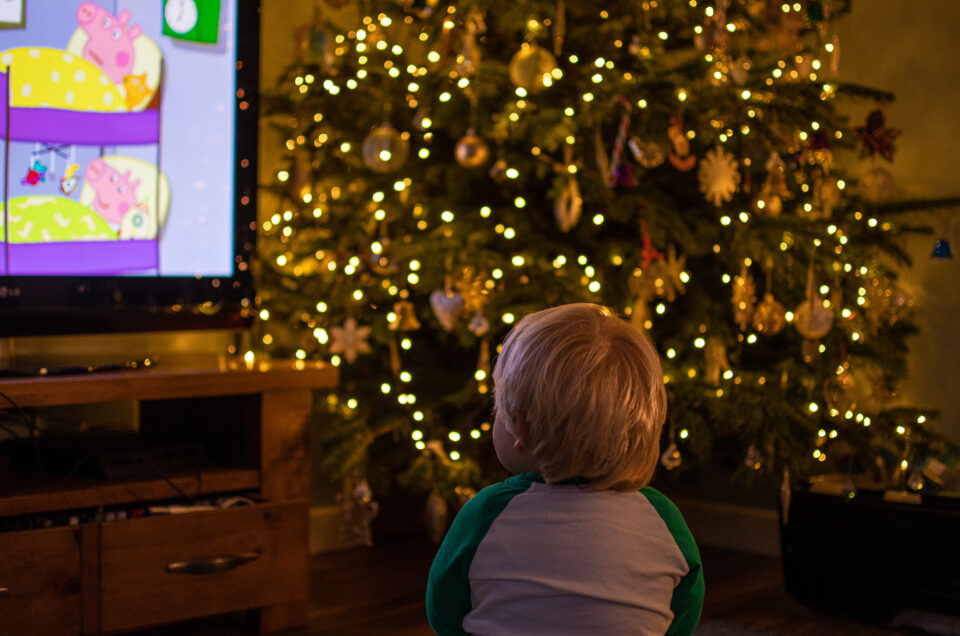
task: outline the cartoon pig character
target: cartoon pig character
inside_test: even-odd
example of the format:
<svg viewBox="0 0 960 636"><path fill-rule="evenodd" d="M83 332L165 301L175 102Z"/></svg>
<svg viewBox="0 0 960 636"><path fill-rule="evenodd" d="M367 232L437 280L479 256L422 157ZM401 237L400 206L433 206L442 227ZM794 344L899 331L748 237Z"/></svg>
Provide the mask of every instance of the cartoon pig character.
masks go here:
<svg viewBox="0 0 960 636"><path fill-rule="evenodd" d="M100 159L95 159L87 167L85 173L86 182L96 191L93 206L94 211L112 226L117 227L128 210L136 204L136 190L140 183L139 180L130 181L130 170L122 175L115 169Z"/></svg>
<svg viewBox="0 0 960 636"><path fill-rule="evenodd" d="M92 2L83 2L78 9L77 18L80 26L88 36L88 40L83 50L83 57L97 65L115 83L120 83L124 75L129 74L134 65L134 49L133 42L142 34L140 25L126 27L131 17L130 11L122 10L118 17Z"/></svg>

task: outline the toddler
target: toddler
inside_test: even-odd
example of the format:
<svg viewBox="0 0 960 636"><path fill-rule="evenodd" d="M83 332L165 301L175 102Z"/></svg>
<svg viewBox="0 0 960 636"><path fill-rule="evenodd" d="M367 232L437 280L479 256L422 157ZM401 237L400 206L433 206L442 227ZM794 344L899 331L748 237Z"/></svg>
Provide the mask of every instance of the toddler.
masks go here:
<svg viewBox="0 0 960 636"><path fill-rule="evenodd" d="M666 396L659 358L648 338L601 306L582 303L555 307L526 316L508 334L494 368L495 416L493 443L499 461L515 476L480 491L458 514L437 553L430 572L426 597L429 623L438 635L472 634L496 636L631 635L690 635L698 624L705 586L697 546L675 505L648 485L657 463L661 431L666 413Z"/></svg>

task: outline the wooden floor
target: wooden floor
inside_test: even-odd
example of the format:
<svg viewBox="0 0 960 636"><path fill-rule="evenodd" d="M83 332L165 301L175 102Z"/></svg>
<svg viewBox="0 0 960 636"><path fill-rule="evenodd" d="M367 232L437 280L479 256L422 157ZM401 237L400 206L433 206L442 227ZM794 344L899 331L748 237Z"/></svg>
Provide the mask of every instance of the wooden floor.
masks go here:
<svg viewBox="0 0 960 636"><path fill-rule="evenodd" d="M361 548L313 557L310 623L309 627L284 633L290 636L360 636L387 634L394 636L430 636L432 632L426 622L424 610L425 581L435 548L425 537L414 536L400 539L386 540L369 549ZM735 636L739 633L769 636L880 636L919 633L882 625L871 625L802 606L784 592L779 559L709 548L700 548L707 580L705 605L701 623L701 633ZM233 636L245 633L241 616L236 616L139 632L139 636L167 636L188 634L194 636Z"/></svg>

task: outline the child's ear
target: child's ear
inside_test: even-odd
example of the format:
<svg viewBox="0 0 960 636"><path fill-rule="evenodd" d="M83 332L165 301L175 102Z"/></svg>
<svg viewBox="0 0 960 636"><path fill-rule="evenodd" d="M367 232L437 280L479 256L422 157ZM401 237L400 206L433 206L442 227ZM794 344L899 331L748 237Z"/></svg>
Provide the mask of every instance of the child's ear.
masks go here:
<svg viewBox="0 0 960 636"><path fill-rule="evenodd" d="M514 421L515 436L514 445L515 449L520 450L524 448L527 440L528 432L527 424L523 416L517 415Z"/></svg>

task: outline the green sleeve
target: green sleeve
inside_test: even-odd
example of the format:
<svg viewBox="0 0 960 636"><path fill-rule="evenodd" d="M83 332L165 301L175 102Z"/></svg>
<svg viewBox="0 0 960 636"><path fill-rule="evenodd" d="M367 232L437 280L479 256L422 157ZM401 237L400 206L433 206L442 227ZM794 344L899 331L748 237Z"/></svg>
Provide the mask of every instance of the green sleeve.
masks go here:
<svg viewBox="0 0 960 636"><path fill-rule="evenodd" d="M688 636L694 632L699 621L703 605L705 588L701 559L694 539L675 504L660 492L649 486L642 489L641 493L645 495L667 526L689 567L689 571L680 581L674 591L671 603L671 608L674 618L665 636Z"/></svg>
<svg viewBox="0 0 960 636"><path fill-rule="evenodd" d="M436 634L442 636L467 634L462 627L462 621L472 608L469 580L469 570L478 546L496 518L504 509L513 497L525 491L538 476L529 473L510 478L505 482L487 487L470 500L458 513L446 535L435 557L428 577L426 597L426 610L429 623Z"/></svg>

